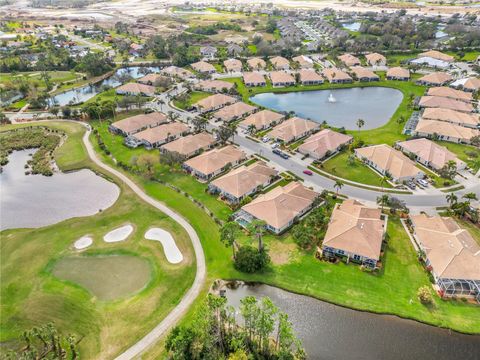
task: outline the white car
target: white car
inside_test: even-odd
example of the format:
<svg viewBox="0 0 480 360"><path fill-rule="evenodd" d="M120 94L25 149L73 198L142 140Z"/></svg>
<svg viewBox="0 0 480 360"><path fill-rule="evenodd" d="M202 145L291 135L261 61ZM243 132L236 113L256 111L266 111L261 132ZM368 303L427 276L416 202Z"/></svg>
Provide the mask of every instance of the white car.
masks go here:
<svg viewBox="0 0 480 360"><path fill-rule="evenodd" d="M416 181L422 186L427 187L429 186L427 185L429 185L427 181L423 179L420 179Z"/></svg>
<svg viewBox="0 0 480 360"><path fill-rule="evenodd" d="M264 136L262 139L263 142L265 143L269 141L271 139L267 136Z"/></svg>
<svg viewBox="0 0 480 360"><path fill-rule="evenodd" d="M279 145L278 143L274 143L271 147L273 149L277 148Z"/></svg>

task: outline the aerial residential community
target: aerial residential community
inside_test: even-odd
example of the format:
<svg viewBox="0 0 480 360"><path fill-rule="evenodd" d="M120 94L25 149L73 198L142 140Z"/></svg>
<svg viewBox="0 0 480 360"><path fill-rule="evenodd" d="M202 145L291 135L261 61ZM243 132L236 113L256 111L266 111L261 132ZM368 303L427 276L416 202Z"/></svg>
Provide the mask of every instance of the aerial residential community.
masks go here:
<svg viewBox="0 0 480 360"><path fill-rule="evenodd" d="M0 359L394 359L479 359L480 341L480 9L474 0L424 2L305 0L250 1L118 0L0 0L0 307Z"/></svg>

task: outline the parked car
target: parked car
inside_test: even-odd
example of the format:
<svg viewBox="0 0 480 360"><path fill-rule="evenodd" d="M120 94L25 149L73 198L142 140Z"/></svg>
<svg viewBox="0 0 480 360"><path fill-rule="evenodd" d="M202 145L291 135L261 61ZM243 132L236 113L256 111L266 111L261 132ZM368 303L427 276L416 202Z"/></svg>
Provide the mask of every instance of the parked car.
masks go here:
<svg viewBox="0 0 480 360"><path fill-rule="evenodd" d="M271 147L273 148L271 149L274 149L278 147L280 145L278 143L274 143Z"/></svg>
<svg viewBox="0 0 480 360"><path fill-rule="evenodd" d="M423 179L420 179L416 181L422 186L427 187L429 186L427 185L429 185L427 181Z"/></svg>
<svg viewBox="0 0 480 360"><path fill-rule="evenodd" d="M264 136L262 139L263 142L265 143L269 141L271 139L267 136Z"/></svg>
<svg viewBox="0 0 480 360"><path fill-rule="evenodd" d="M412 190L415 190L416 188L415 182L414 184L413 181L408 181L406 184L406 186Z"/></svg>
<svg viewBox="0 0 480 360"><path fill-rule="evenodd" d="M289 155L285 153L278 149L274 149L272 152L277 155L278 155L284 159L288 159L289 157Z"/></svg>
<svg viewBox="0 0 480 360"><path fill-rule="evenodd" d="M303 173L307 175L312 176L313 174L313 172L309 170L304 170Z"/></svg>

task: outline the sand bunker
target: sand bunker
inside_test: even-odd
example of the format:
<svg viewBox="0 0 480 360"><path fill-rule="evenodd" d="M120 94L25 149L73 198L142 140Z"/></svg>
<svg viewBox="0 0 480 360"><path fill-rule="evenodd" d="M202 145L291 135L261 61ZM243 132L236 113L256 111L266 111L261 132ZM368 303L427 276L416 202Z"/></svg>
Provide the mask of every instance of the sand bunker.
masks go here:
<svg viewBox="0 0 480 360"><path fill-rule="evenodd" d="M84 249L92 245L93 241L94 240L90 237L88 236L84 236L75 241L74 246L75 249L80 250Z"/></svg>
<svg viewBox="0 0 480 360"><path fill-rule="evenodd" d="M176 244L175 241L170 233L160 228L153 228L148 230L145 234L145 238L149 240L153 240L161 242L164 250L165 255L167 259L170 263L175 264L179 263L183 260L183 256Z"/></svg>
<svg viewBox="0 0 480 360"><path fill-rule="evenodd" d="M129 224L115 229L109 232L103 237L104 241L109 243L118 242L126 240L129 235L133 232L133 226Z"/></svg>

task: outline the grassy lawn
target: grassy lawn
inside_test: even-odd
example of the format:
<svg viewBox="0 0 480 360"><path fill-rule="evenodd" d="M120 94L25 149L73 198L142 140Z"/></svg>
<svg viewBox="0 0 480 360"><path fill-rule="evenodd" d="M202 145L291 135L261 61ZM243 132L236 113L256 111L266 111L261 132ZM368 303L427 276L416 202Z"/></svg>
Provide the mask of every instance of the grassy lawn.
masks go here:
<svg viewBox="0 0 480 360"><path fill-rule="evenodd" d="M192 107L192 105L201 100L213 94L211 94L211 93L199 91L193 91L189 93L188 92L187 98L183 101L178 100L174 100L173 103L176 107L184 110Z"/></svg>
<svg viewBox="0 0 480 360"><path fill-rule="evenodd" d="M347 150L338 154L324 163L321 169L331 174L344 179L369 185L381 187L381 176L374 172L374 171L357 159L353 165L348 165L348 158L350 154ZM386 182L382 185L386 188L392 188L392 186Z"/></svg>
<svg viewBox="0 0 480 360"><path fill-rule="evenodd" d="M458 158L466 163L469 167L475 171L478 171L480 168L480 149L473 146L442 141L435 141L439 144L445 147L452 152L456 154ZM469 156L468 152L469 153L476 154L476 157Z"/></svg>
<svg viewBox="0 0 480 360"><path fill-rule="evenodd" d="M432 180L432 185L436 188L441 188L451 186L456 184L458 183L454 180L447 179L440 176L433 172L429 169L425 167L418 163L415 165L422 171L426 173L428 177Z"/></svg>
<svg viewBox="0 0 480 360"><path fill-rule="evenodd" d="M84 104L94 103L98 101L99 102L105 101L108 100L112 100L112 101L116 100L118 101L124 97L124 95L117 95L115 89L109 89L98 94L84 102Z"/></svg>
<svg viewBox="0 0 480 360"><path fill-rule="evenodd" d="M0 341L7 342L9 347L16 345L15 341L23 331L37 325L52 322L65 334L74 333L78 339L84 336L78 347L83 358L96 359L112 358L151 330L178 302L193 280L195 273L193 250L187 234L179 225L157 210L141 201L127 188L122 185L120 198L112 207L95 216L70 219L54 225L36 229L19 229L3 231L1 245L1 269L2 279L0 290L2 309ZM81 256L72 249L72 242L86 234L93 236L94 244L80 255L82 256L117 255L133 255L147 260L151 269L150 281L140 292L131 296L111 301L100 301L83 288L73 283L59 280L50 273L56 261L66 257ZM66 143L57 151L56 156L62 168L69 169L87 166L96 168L87 158L85 150L80 140L84 130L79 124L53 123L47 126L64 129L70 135ZM161 244L143 239L144 231L153 226L158 226L172 233L184 256L184 263L175 266L167 263ZM127 241L119 243L106 243L101 239L105 233L127 222L135 224L135 232Z"/></svg>

